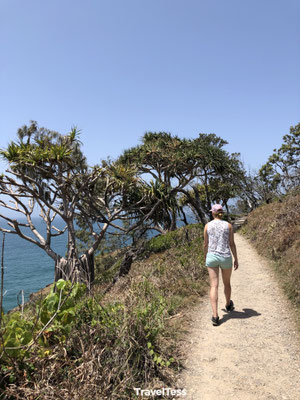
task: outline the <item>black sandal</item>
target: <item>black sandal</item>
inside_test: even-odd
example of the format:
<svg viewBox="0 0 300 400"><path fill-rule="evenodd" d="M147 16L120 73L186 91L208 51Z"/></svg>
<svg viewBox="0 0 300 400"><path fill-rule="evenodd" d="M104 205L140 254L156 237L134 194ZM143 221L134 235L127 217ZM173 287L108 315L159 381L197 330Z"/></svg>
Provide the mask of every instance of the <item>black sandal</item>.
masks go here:
<svg viewBox="0 0 300 400"><path fill-rule="evenodd" d="M213 326L218 326L219 324L219 316L217 317L213 317L213 315L211 319Z"/></svg>
<svg viewBox="0 0 300 400"><path fill-rule="evenodd" d="M227 312L233 311L235 307L234 308L234 304L232 300L230 300L230 302L228 306L226 304L225 307Z"/></svg>

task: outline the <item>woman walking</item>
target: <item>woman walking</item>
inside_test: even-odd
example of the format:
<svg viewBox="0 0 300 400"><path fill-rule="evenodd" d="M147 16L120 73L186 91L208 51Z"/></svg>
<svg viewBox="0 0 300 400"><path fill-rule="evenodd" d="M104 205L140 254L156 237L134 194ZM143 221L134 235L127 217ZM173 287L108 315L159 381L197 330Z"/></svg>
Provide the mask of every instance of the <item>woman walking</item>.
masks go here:
<svg viewBox="0 0 300 400"><path fill-rule="evenodd" d="M214 326L219 325L218 306L219 267L221 268L222 278L224 285L224 292L226 300L225 308L228 313L234 309L234 304L231 298L231 286L230 281L232 270L232 252L234 259L234 270L238 269L238 262L236 246L234 240L233 228L231 224L222 220L224 212L221 204L214 204L211 210L214 219L205 225L204 232L204 255L208 269L210 281L210 299L213 313L212 318L212 322Z"/></svg>

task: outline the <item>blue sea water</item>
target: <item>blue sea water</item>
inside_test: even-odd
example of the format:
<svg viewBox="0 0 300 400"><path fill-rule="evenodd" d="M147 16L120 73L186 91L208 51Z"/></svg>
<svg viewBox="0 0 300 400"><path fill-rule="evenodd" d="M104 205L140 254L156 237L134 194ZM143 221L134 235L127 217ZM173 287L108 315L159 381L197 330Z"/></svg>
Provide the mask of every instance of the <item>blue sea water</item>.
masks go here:
<svg viewBox="0 0 300 400"><path fill-rule="evenodd" d="M4 291L3 304L4 312L7 312L21 303L21 291L23 290L25 303L29 298L30 294L43 288L54 281L54 260L48 256L44 250L15 234L11 234L5 233L4 260ZM64 257L67 247L67 231L62 235L52 239L52 249L60 255ZM37 217L32 219L39 233L45 234L46 230L45 224L41 218ZM56 228L63 228L65 223L61 220L57 220L55 224ZM21 230L29 236L33 237L33 235L27 227ZM151 231L148 236L149 238L157 234L157 231ZM0 226L6 228L10 228L2 221ZM2 234L0 233L0 246L2 250ZM190 216L188 219L189 223L195 222ZM181 221L177 225L179 226L183 225Z"/></svg>
<svg viewBox="0 0 300 400"><path fill-rule="evenodd" d="M15 234L10 234L6 233L4 245L4 292L3 303L4 313L18 305L18 296L21 303L21 289L24 293L25 301L27 301L30 294L41 289L54 281L54 260L48 256L44 250L22 238ZM53 249L62 256L66 254L67 237L66 233L53 239ZM38 231L45 234L46 227L41 218L37 217L33 221ZM61 219L54 225L58 228L64 227L63 222ZM22 231L29 236L34 236L26 228ZM2 246L3 233L0 233L1 250ZM9 228L4 222L0 222L2 227Z"/></svg>

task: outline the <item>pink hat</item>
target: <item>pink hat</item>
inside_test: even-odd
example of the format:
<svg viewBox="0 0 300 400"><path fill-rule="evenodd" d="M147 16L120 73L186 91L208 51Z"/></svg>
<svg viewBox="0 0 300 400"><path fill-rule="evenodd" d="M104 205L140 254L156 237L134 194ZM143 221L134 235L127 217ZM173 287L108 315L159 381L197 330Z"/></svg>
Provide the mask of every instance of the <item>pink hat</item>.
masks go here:
<svg viewBox="0 0 300 400"><path fill-rule="evenodd" d="M213 205L210 211L214 213L217 213L219 211L223 211L223 208L221 204L216 204L214 205Z"/></svg>

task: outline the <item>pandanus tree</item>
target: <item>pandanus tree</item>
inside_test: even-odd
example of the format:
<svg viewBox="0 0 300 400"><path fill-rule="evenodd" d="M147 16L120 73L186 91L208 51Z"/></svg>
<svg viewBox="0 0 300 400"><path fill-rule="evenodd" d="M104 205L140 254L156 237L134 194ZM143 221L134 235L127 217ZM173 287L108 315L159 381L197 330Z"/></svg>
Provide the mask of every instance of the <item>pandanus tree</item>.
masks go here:
<svg viewBox="0 0 300 400"><path fill-rule="evenodd" d="M245 173L238 153L229 154L223 147L229 143L214 134L201 134L197 138L193 140L194 153L199 155L199 160L197 164L196 179L197 183L192 186L192 190L186 193L182 201L190 205L192 209L198 213L200 220L203 220L203 213L205 216L209 215L209 211L213 202L222 203L226 208L229 199L236 197L241 190L241 183Z"/></svg>
<svg viewBox="0 0 300 400"><path fill-rule="evenodd" d="M1 231L19 236L44 250L55 261L55 281L61 278L86 283L89 288L94 279L94 254L109 227L113 224L117 229L120 219L124 219L126 215L132 215L147 195L147 191L141 189L142 183L137 177L136 172L133 168L117 165L112 162L103 162L101 166L88 167L86 160L81 151L78 132L75 128L69 133L65 135L43 128L39 128L36 122L32 121L29 127L25 126L18 131L18 140L9 144L0 154L9 165L5 173L0 176L0 205L4 209L10 210L10 213L0 213L0 219L6 221L7 227L0 227ZM77 243L75 222L78 217L82 220L88 228L93 240L83 252L79 253ZM67 249L64 255L58 254L53 248L53 238L67 232ZM46 228L46 235L39 231L33 217L38 212ZM155 203L154 210L150 210L131 228L133 229L155 211ZM141 197L135 197L136 203L129 201L132 193L142 193ZM61 230L56 223L58 219L63 220L64 226Z"/></svg>
<svg viewBox="0 0 300 400"><path fill-rule="evenodd" d="M258 174L261 179L267 182L268 186L270 186L270 193L276 189L282 193L286 193L291 190L300 186L300 123L295 126L290 126L290 133L283 136L283 143L279 149L274 149L266 164L261 167Z"/></svg>
<svg viewBox="0 0 300 400"><path fill-rule="evenodd" d="M239 153L234 153L230 154L225 152L224 151L223 156L222 168L217 170L217 174L216 174L209 179L209 186L210 196L213 203L222 203L225 207L228 213L229 213L228 201L239 196L243 193L243 182L245 178L246 173L242 164Z"/></svg>
<svg viewBox="0 0 300 400"><path fill-rule="evenodd" d="M190 207L201 223L206 223L212 202L220 200L226 205L229 199L235 196L238 190L240 180L244 173L237 154L230 155L222 148L227 142L213 134L201 134L195 139L183 139L164 132L155 133L147 132L142 139L142 144L125 151L118 161L122 163L135 166L139 175L144 177L148 176L153 189L157 194L157 198L164 198L153 217L153 225L159 230L163 231L175 229L177 216L181 213L185 221L184 206Z"/></svg>
<svg viewBox="0 0 300 400"><path fill-rule="evenodd" d="M283 136L283 142L280 148L273 150L273 154L269 157L267 162L260 167L259 171L249 172L245 177L243 183L243 190L240 196L244 203L245 209L252 210L262 203L270 203L273 199L294 189L299 188L300 184L300 124L290 127L290 133Z"/></svg>
<svg viewBox="0 0 300 400"><path fill-rule="evenodd" d="M142 144L127 150L119 157L118 162L124 165L131 165L135 167L138 172L138 176L148 183L150 192L152 193L151 200L154 203L159 200L160 204L152 215L152 224L151 228L163 232L176 229L176 221L179 210L178 197L178 193L186 187L194 178L195 166L195 160L190 155L190 144L188 140L184 140L165 132L160 132L156 133L150 132L146 132L142 139ZM144 205L151 208L151 202Z"/></svg>

